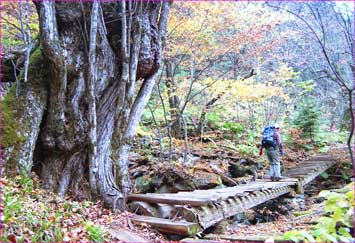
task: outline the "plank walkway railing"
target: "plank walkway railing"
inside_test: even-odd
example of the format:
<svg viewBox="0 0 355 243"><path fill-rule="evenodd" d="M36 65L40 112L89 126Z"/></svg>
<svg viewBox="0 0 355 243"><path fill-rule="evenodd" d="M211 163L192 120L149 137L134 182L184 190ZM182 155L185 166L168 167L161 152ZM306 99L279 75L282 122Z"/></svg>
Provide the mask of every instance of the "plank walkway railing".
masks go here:
<svg viewBox="0 0 355 243"><path fill-rule="evenodd" d="M128 196L128 201L143 202L154 205L159 204L171 205L173 209L167 218L162 218L139 215L132 217L132 221L147 223L157 228L163 232L182 235L194 235L219 222L225 219L269 200L288 193L302 193L304 185L310 182L317 176L332 166L334 162L330 156L318 156L306 161L302 162L296 167L288 170L285 178L277 182L272 182L268 179L263 179L249 183L226 188L203 190L197 190L188 192L168 193L162 193L132 194Z"/></svg>

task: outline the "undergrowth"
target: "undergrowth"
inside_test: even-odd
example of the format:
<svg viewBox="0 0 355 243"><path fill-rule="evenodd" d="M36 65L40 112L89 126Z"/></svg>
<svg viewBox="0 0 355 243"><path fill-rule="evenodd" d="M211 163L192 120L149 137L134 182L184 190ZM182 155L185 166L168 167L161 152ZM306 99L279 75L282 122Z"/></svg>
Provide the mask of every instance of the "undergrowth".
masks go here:
<svg viewBox="0 0 355 243"><path fill-rule="evenodd" d="M50 242L73 241L82 241L101 242L105 240L108 236L103 227L92 221L88 214L99 209L94 203L85 201L80 203L70 200L61 200L56 195L40 189L38 179L35 177L29 178L25 176L17 176L11 179L6 177L1 179L2 197L1 211L3 212L2 219L3 225L1 237L1 242Z"/></svg>
<svg viewBox="0 0 355 243"><path fill-rule="evenodd" d="M283 236L283 240L298 242L354 242L353 233L354 235L354 181L343 188L333 191L322 191L318 196L326 198L325 204L326 214L318 219L318 223L313 228L311 232L301 231L292 231L286 232Z"/></svg>

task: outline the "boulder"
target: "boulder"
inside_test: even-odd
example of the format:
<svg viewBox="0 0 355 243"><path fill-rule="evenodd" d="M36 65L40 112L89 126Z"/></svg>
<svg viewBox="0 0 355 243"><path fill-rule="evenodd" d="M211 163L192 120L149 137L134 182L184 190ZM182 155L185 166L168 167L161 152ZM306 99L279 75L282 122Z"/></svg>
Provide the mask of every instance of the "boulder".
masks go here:
<svg viewBox="0 0 355 243"><path fill-rule="evenodd" d="M151 192L152 190L152 179L149 177L145 176L142 176L135 179L135 191L138 193L144 193Z"/></svg>
<svg viewBox="0 0 355 243"><path fill-rule="evenodd" d="M198 188L196 189L209 189L213 188L222 184L222 180L221 177L213 173L206 172L202 171L197 171L192 179L193 184Z"/></svg>
<svg viewBox="0 0 355 243"><path fill-rule="evenodd" d="M172 189L169 191L172 192L187 191L191 191L196 189L195 187L190 184L192 183L190 183L186 180L180 180L182 181L178 181L174 183Z"/></svg>
<svg viewBox="0 0 355 243"><path fill-rule="evenodd" d="M168 186L164 184L165 185L163 185L156 190L155 193L170 193L171 192L169 187Z"/></svg>

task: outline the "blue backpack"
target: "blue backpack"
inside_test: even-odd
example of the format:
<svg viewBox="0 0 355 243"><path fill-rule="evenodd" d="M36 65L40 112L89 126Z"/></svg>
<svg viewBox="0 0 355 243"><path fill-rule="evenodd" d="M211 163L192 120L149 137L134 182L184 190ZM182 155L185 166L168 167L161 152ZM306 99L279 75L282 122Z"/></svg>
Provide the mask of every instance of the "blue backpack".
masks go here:
<svg viewBox="0 0 355 243"><path fill-rule="evenodd" d="M266 126L264 129L262 137L262 141L261 143L263 148L267 148L272 146L272 147L276 148L276 143L274 139L275 130L276 130L275 126Z"/></svg>

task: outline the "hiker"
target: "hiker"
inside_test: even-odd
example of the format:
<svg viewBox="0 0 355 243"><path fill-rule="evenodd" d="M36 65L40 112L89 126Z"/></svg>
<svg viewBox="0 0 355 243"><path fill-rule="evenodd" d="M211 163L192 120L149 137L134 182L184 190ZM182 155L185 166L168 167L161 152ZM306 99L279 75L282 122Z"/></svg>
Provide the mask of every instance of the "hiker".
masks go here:
<svg viewBox="0 0 355 243"><path fill-rule="evenodd" d="M260 147L259 154L261 157L263 148L267 149L266 150L267 157L269 161L270 165L270 173L271 181L279 181L281 178L281 167L279 157L279 152L282 156L284 155L284 151L283 151L279 125L277 124L276 124L272 126L268 126L264 129L262 142Z"/></svg>

